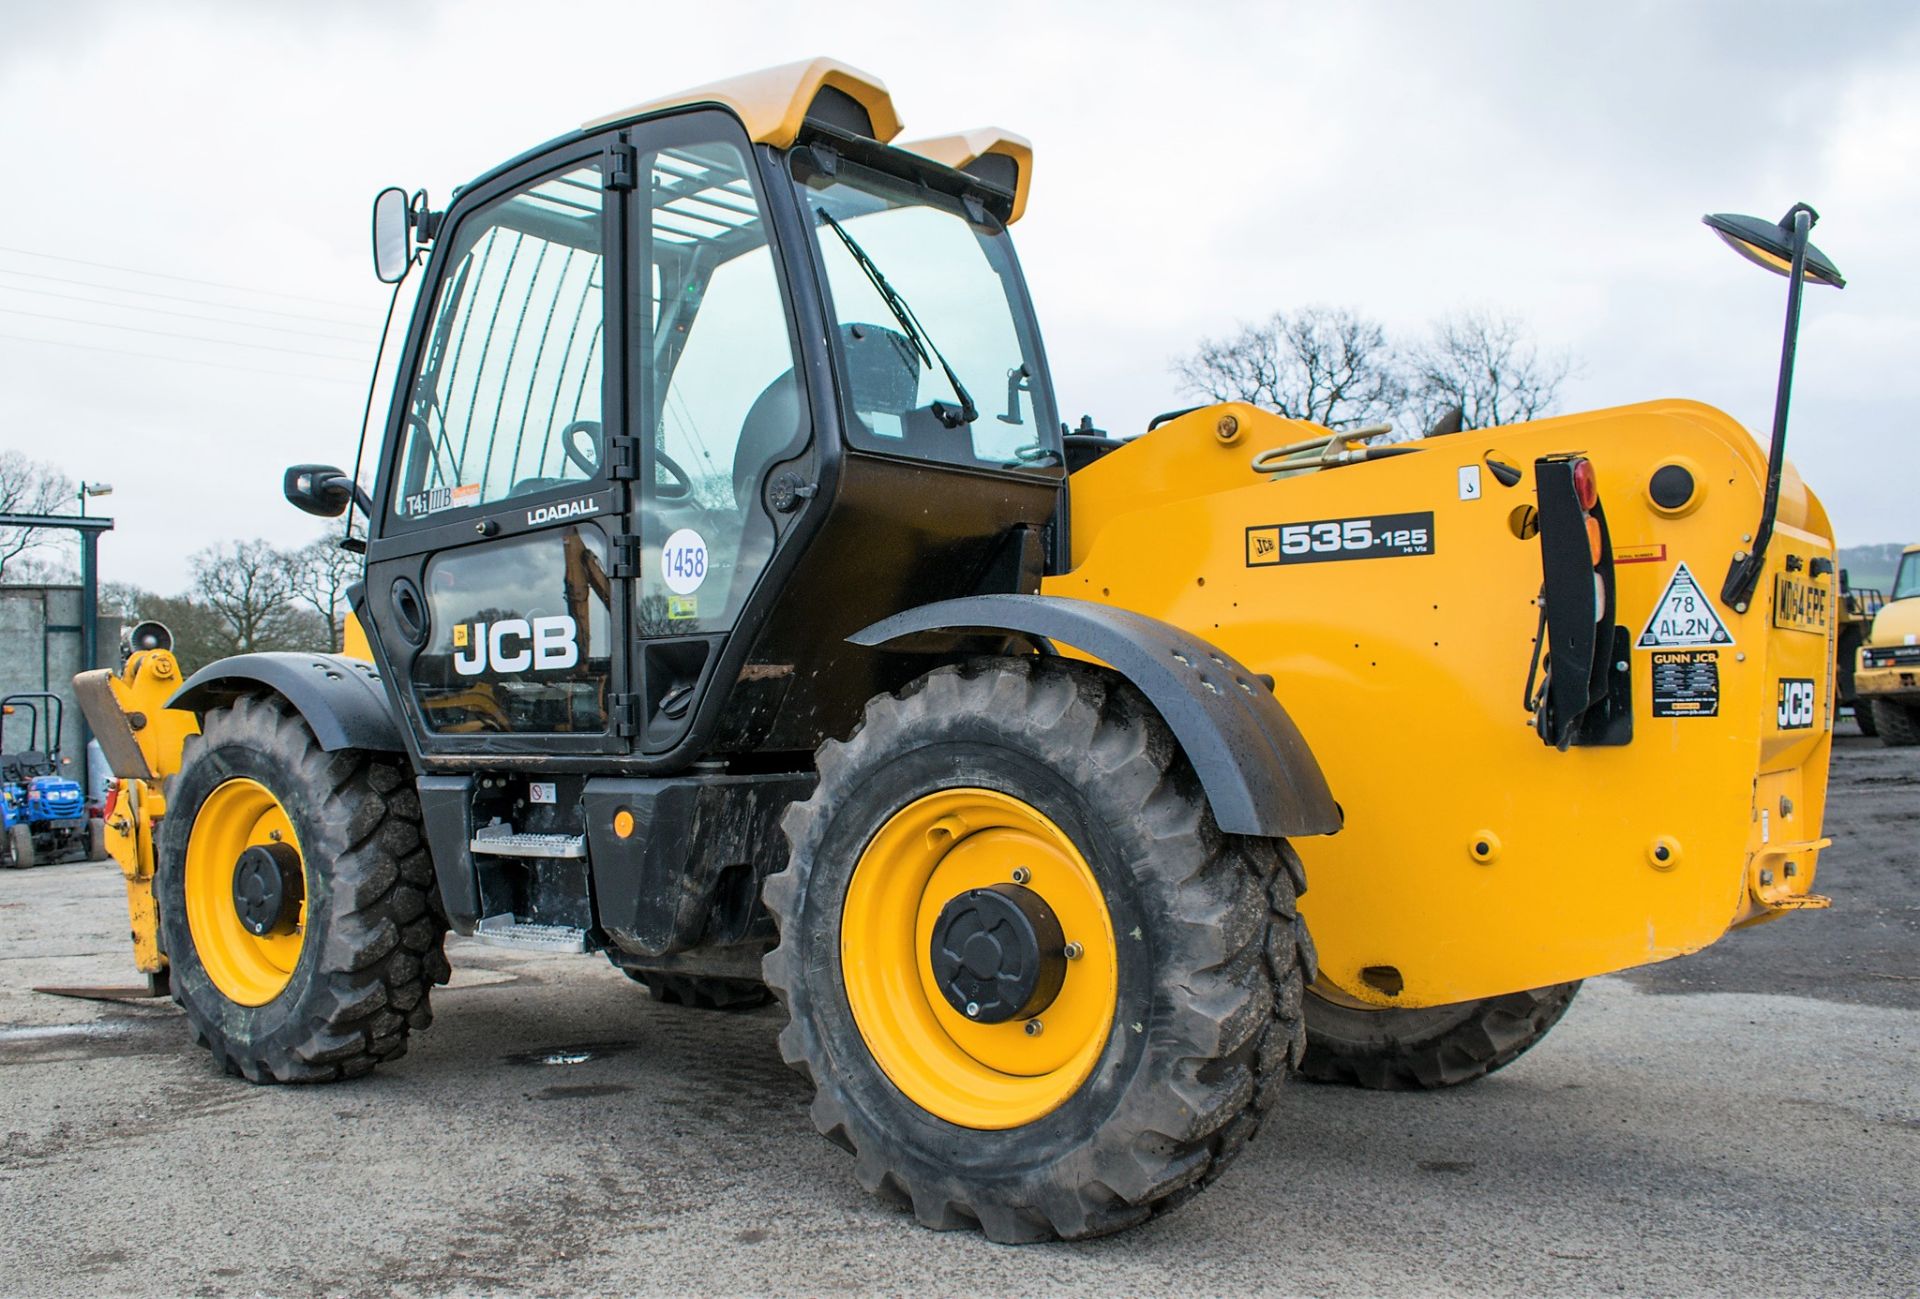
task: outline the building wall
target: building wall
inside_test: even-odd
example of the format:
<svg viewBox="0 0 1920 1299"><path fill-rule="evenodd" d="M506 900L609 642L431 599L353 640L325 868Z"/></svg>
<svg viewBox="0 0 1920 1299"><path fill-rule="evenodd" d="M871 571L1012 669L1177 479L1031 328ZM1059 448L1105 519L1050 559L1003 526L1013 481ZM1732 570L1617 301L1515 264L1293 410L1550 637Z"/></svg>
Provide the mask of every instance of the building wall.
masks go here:
<svg viewBox="0 0 1920 1299"><path fill-rule="evenodd" d="M82 669L80 624L81 588L76 584L0 585L0 695L49 690L63 701L62 755L72 760L66 774L82 780L81 719L70 679ZM118 666L121 620L103 615L99 620L97 666ZM22 717L0 720L0 741L8 752L28 747Z"/></svg>

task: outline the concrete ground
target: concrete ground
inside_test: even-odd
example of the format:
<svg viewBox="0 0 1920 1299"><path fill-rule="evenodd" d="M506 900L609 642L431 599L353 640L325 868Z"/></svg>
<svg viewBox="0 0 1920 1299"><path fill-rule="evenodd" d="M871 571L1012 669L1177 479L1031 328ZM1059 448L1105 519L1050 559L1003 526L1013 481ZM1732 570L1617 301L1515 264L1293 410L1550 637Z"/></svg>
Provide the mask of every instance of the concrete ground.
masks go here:
<svg viewBox="0 0 1920 1299"><path fill-rule="evenodd" d="M1504 1072L1450 1094L1396 1095L1297 1085L1228 1177L1184 1209L1124 1236L1078 1245L995 1248L972 1234L930 1234L859 1190L848 1158L812 1132L806 1086L778 1060L776 1008L735 1016L663 1008L598 959L527 956L456 942L454 984L435 994L436 1022L405 1059L359 1082L320 1088L258 1088L219 1075L167 1003L103 1004L35 995L33 984L125 983L130 976L118 874L95 865L0 873L0 1295L586 1293L1097 1293L1913 1295L1920 1292L1920 852L1920 750L1886 750L1849 734L1840 741L1821 886L1836 907L1734 936L1699 958L1589 984L1547 1042Z"/></svg>

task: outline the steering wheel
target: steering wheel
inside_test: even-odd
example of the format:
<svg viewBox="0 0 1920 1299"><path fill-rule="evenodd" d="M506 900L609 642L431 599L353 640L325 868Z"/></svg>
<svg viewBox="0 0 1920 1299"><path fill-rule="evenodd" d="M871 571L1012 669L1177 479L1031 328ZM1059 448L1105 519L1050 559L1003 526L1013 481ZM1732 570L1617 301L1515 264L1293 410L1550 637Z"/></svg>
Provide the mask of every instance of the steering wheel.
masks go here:
<svg viewBox="0 0 1920 1299"><path fill-rule="evenodd" d="M560 435L560 444L564 456L589 479L597 476L600 470L604 443L600 420L575 420L564 427ZM695 489L692 477L663 449L655 448L655 462L668 471L674 481L664 487L656 486L655 497L667 500L683 500L693 497Z"/></svg>
<svg viewBox="0 0 1920 1299"><path fill-rule="evenodd" d="M603 440L601 421L584 419L571 422L561 430L560 443L564 458L580 470L585 477L592 478L598 474L602 457ZM583 435L586 441L585 449L580 445Z"/></svg>

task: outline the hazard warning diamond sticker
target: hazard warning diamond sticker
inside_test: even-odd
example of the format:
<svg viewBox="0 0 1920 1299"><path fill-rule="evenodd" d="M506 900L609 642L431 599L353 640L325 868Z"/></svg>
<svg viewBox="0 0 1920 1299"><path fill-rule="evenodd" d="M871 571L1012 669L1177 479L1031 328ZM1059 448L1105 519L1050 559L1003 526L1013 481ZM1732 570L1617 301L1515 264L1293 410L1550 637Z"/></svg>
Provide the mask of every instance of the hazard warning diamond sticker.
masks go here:
<svg viewBox="0 0 1920 1299"><path fill-rule="evenodd" d="M1651 616L1636 642L1636 648L1658 648L1732 645L1733 638L1705 592L1701 588L1685 562L1677 566Z"/></svg>

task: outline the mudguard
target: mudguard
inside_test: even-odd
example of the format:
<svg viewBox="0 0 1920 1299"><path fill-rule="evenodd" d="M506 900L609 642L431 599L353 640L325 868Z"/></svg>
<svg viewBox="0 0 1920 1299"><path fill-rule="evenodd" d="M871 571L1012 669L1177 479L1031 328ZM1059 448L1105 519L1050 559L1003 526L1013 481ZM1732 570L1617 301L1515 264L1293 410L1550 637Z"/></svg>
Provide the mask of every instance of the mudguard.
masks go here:
<svg viewBox="0 0 1920 1299"><path fill-rule="evenodd" d="M307 723L324 751L348 749L389 752L404 752L403 734L376 669L370 663L343 655L293 652L259 652L223 658L195 672L168 701L168 708L183 709L204 717L205 711L264 688L285 697Z"/></svg>
<svg viewBox="0 0 1920 1299"><path fill-rule="evenodd" d="M1209 642L1162 621L1124 609L1063 597L995 593L936 602L885 619L848 638L853 643L873 648L923 633L1012 633L1037 642L1045 652L1056 642L1109 666L1145 694L1177 738L1200 779L1220 829L1226 833L1273 837L1330 834L1340 829L1341 817L1316 759L1266 681Z"/></svg>

